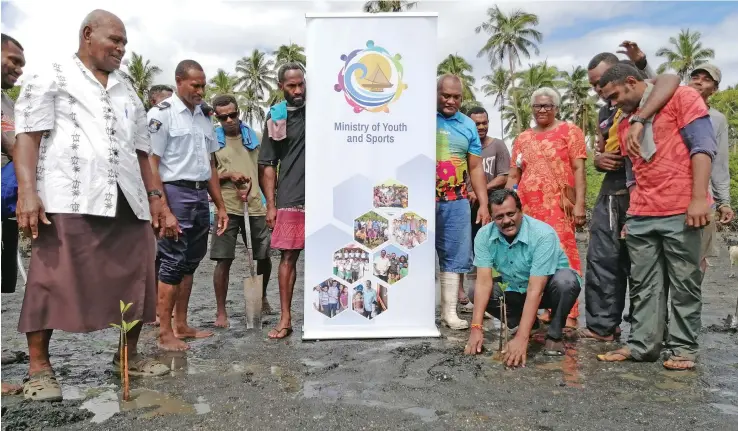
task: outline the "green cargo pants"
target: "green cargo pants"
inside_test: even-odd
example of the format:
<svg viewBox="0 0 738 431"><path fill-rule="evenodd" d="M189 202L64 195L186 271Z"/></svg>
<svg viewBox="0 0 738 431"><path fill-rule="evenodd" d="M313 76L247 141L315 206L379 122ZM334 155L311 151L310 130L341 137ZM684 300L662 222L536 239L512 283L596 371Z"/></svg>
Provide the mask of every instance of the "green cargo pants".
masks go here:
<svg viewBox="0 0 738 431"><path fill-rule="evenodd" d="M698 334L701 328L701 313L702 305L701 288L702 274L699 267L701 250L701 229L690 228L685 224L686 216L682 215L663 217L630 216L626 222L626 242L631 261L632 284L630 290L630 298L633 309L631 317L631 332L627 345L636 361L654 361L658 359L664 337L666 311L668 294L672 297L669 315L667 346L674 354L694 360L698 349Z"/></svg>

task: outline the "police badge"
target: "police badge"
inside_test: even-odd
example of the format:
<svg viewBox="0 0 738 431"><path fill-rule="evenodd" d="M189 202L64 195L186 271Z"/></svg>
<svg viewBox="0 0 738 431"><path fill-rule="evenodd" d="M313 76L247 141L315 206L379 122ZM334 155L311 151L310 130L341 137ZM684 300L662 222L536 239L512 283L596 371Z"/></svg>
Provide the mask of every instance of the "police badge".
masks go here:
<svg viewBox="0 0 738 431"><path fill-rule="evenodd" d="M158 132L158 131L162 125L163 124L159 121L155 119L151 119L148 125L148 130L150 133L154 133Z"/></svg>

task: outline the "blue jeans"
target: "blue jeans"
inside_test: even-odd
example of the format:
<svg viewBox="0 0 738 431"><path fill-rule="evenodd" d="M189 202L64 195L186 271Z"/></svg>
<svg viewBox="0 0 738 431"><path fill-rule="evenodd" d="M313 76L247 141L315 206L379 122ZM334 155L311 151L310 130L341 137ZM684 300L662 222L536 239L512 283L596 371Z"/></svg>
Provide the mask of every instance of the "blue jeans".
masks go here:
<svg viewBox="0 0 738 431"><path fill-rule="evenodd" d="M471 209L468 199L460 199L455 201L441 202L436 202L436 236L435 243L441 272L460 273L466 273L471 270L472 262L472 246L473 240L471 236Z"/></svg>
<svg viewBox="0 0 738 431"><path fill-rule="evenodd" d="M177 241L169 238L158 239L158 256L159 264L157 270L159 280L165 284L178 285L185 275L190 275L194 273L207 252L209 227L209 208L207 190L203 189L197 190L170 184L165 184L164 186L169 206L173 214L177 218L181 232Z"/></svg>

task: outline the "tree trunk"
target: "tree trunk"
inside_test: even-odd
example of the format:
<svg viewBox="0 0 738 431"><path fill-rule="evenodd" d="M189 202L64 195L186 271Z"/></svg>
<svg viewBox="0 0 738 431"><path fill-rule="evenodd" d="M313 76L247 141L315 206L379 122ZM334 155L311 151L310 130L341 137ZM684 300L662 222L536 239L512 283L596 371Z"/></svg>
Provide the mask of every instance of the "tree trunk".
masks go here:
<svg viewBox="0 0 738 431"><path fill-rule="evenodd" d="M501 137L504 141L504 120L502 115L505 104L505 102L504 95L502 95L500 100L501 102L499 109L500 114L501 130Z"/></svg>
<svg viewBox="0 0 738 431"><path fill-rule="evenodd" d="M517 100L517 95L515 95L516 99L513 105L514 112L516 117L516 138L522 132L521 125L522 120L519 109L519 100ZM512 56L508 53L509 64L510 68L510 80L511 78L510 86L510 90L512 90L512 94L514 94L515 85L514 72L514 68Z"/></svg>

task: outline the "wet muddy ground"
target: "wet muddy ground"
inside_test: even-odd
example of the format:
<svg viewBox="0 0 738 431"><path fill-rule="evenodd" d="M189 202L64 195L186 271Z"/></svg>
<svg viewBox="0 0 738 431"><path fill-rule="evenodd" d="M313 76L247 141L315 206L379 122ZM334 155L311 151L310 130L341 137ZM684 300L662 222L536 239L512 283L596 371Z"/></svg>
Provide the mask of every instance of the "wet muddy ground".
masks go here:
<svg viewBox="0 0 738 431"><path fill-rule="evenodd" d="M703 287L704 301L702 351L697 372L668 372L658 363L601 364L594 356L616 345L581 341L570 343L566 357L550 359L539 354L541 345L534 342L526 369L506 370L491 353L497 349L496 331L487 331L489 353L473 358L461 354L468 333L444 330L440 339L333 341L301 342L300 337L302 285L299 277L295 298L295 333L287 340L273 341L265 337L277 316L266 316L263 332L247 332L243 323L241 282L246 265L233 265L229 298L232 328L217 331L214 337L192 343L192 350L185 354L159 354L155 347L155 330L148 326L142 337L142 351L158 355L175 370L169 377L132 381L132 402L119 402L119 380L113 376L110 363L117 338L113 329L93 334L55 333L51 346L52 360L64 390L65 402L48 404L24 402L21 396L2 396L2 429L123 430L155 429L159 430L326 429L345 427L364 429L448 429L581 430L696 429L738 430L738 334L723 329L723 320L734 310L738 291L738 279L731 277L726 244L721 240L721 257L713 260ZM212 327L215 306L211 280L214 264L207 259L198 271L190 307L191 322ZM16 329L22 294L2 295L2 350L25 352L25 339ZM2 380L19 383L27 370L27 358L20 352L17 363L2 365ZM276 278L273 273L268 296L275 309L278 304Z"/></svg>

